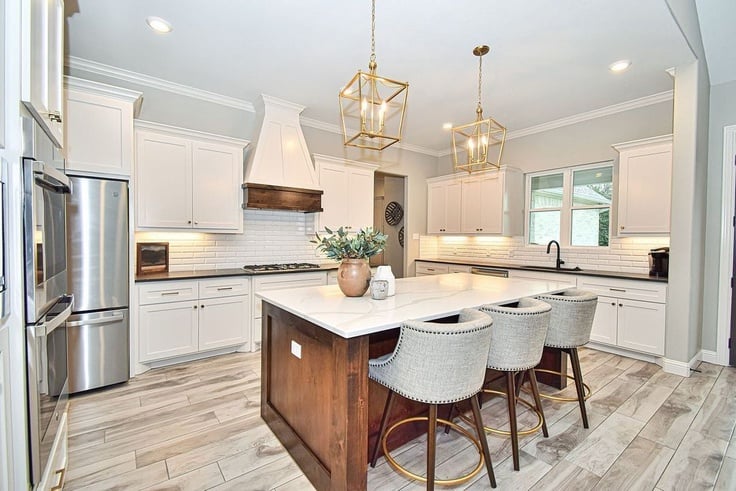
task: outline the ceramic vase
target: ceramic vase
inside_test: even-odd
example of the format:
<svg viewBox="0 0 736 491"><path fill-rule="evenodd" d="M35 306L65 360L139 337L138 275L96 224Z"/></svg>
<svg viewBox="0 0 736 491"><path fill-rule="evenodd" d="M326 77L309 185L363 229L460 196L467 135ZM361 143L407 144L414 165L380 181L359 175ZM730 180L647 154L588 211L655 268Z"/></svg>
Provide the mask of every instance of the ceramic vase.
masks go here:
<svg viewBox="0 0 736 491"><path fill-rule="evenodd" d="M367 291L370 283L371 276L371 272L367 259L343 259L338 269L338 273L337 278L339 287L345 296L350 297L360 297Z"/></svg>

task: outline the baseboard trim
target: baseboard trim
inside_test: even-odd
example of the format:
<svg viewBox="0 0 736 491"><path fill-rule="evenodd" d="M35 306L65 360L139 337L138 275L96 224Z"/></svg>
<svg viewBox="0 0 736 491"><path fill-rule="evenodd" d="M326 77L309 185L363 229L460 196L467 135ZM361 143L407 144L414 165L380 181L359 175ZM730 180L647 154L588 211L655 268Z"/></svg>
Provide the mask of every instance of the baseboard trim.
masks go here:
<svg viewBox="0 0 736 491"><path fill-rule="evenodd" d="M709 350L702 350L702 361L708 363L720 365L724 365L719 358L719 355L717 351Z"/></svg>
<svg viewBox="0 0 736 491"><path fill-rule="evenodd" d="M662 358L660 364L662 367L664 372L673 374L685 377L689 377L691 373L691 369L695 368L702 359L702 351L699 351L688 363L675 360L664 358Z"/></svg>
<svg viewBox="0 0 736 491"><path fill-rule="evenodd" d="M652 355L633 351L613 346L598 343L591 341L585 345L585 346L596 350L614 354L647 362L662 365L659 361L659 357Z"/></svg>

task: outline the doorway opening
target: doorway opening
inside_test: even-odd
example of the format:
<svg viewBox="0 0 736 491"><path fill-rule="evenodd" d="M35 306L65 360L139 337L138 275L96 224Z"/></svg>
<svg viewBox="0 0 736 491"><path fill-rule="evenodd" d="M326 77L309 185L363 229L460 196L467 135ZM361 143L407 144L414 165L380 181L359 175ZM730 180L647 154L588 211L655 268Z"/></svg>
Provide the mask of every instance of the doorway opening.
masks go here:
<svg viewBox="0 0 736 491"><path fill-rule="evenodd" d="M404 276L404 255L406 210L405 187L405 177L380 172L376 172L374 180L374 222L373 227L388 236L386 247L383 253L370 258L370 266L389 265L395 277L400 278Z"/></svg>

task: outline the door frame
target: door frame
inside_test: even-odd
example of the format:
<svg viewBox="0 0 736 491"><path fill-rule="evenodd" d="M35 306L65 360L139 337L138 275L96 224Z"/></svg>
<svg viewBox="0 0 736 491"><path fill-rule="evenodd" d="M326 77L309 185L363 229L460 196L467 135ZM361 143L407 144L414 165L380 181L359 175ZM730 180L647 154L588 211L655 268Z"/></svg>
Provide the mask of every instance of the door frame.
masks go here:
<svg viewBox="0 0 736 491"><path fill-rule="evenodd" d="M733 218L736 207L735 191L736 187L736 165L734 165L734 159L736 155L736 125L724 126L723 141L723 172L721 201L722 205L721 238L718 290L718 319L716 341L716 363L728 366L729 358L728 339L730 335L731 315L732 304L731 279L733 272L734 248L735 244Z"/></svg>

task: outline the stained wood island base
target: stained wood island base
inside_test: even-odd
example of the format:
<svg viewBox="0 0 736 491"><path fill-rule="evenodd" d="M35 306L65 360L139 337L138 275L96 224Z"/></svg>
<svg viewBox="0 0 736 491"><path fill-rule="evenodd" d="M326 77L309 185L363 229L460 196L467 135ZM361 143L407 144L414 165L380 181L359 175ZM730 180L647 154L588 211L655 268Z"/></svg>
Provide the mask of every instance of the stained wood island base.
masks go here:
<svg viewBox="0 0 736 491"><path fill-rule="evenodd" d="M256 293L263 301L262 334L262 372L261 415L315 487L320 490L366 490L369 443L375 440L386 396L385 389L368 380L368 359L393 351L402 321L409 319L427 320L450 319L463 309L490 303L499 304L511 303L522 297L561 291L575 285L562 282L499 278L461 273L400 279L396 283L396 295L384 300L373 300L368 295L357 298L346 298L335 285ZM425 431L419 426L397 435L388 445L391 449ZM423 407L407 402L392 413L396 420L421 411ZM549 368L560 370L561 361L547 362Z"/></svg>

